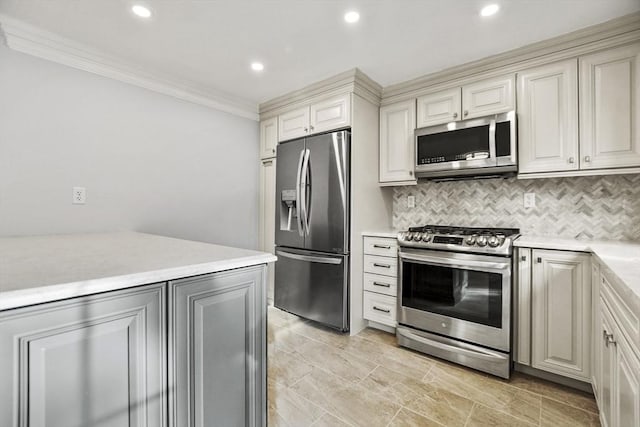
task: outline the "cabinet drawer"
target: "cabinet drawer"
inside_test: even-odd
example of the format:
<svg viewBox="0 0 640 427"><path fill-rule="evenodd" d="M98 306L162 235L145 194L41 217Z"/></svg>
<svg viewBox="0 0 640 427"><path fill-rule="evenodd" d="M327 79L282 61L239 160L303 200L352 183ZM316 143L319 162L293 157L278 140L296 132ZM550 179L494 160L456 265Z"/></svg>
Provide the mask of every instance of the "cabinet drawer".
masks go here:
<svg viewBox="0 0 640 427"><path fill-rule="evenodd" d="M624 335L626 335L631 345L638 354L640 354L640 319L634 314L633 310L629 307L615 290L609 282L609 278L603 274L601 277L601 283L600 292L603 298L612 310L614 314L615 319Z"/></svg>
<svg viewBox="0 0 640 427"><path fill-rule="evenodd" d="M386 257L373 255L364 255L364 271L368 273L380 274L386 276L397 277L397 258Z"/></svg>
<svg viewBox="0 0 640 427"><path fill-rule="evenodd" d="M363 317L368 320L374 321L383 324L394 327L396 326L396 303L397 299L393 297L365 291L364 294Z"/></svg>
<svg viewBox="0 0 640 427"><path fill-rule="evenodd" d="M369 291L384 294L395 297L397 296L397 279L393 277L374 274L368 273L364 273L364 287L365 291Z"/></svg>
<svg viewBox="0 0 640 427"><path fill-rule="evenodd" d="M364 237L364 253L367 254L391 257L397 257L397 252L398 245L396 239L375 237Z"/></svg>

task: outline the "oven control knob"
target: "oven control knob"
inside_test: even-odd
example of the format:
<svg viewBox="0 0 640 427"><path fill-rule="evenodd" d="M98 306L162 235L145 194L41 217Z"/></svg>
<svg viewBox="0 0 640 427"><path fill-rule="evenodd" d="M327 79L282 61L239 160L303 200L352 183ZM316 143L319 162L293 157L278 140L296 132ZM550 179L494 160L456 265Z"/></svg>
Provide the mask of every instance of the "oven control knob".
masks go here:
<svg viewBox="0 0 640 427"><path fill-rule="evenodd" d="M488 240L488 243L490 247L496 247L500 245L500 240L499 238L495 236L491 236Z"/></svg>
<svg viewBox="0 0 640 427"><path fill-rule="evenodd" d="M406 232L402 232L401 234L400 232L400 240L408 240L408 234L410 233Z"/></svg>
<svg viewBox="0 0 640 427"><path fill-rule="evenodd" d="M406 235L406 240L409 241L413 240L414 234L415 233L409 232Z"/></svg>
<svg viewBox="0 0 640 427"><path fill-rule="evenodd" d="M424 242L428 242L430 239L430 235L426 233L423 233L422 237L422 241Z"/></svg>
<svg viewBox="0 0 640 427"><path fill-rule="evenodd" d="M487 245L487 240L486 236L478 236L476 240L477 245L483 247Z"/></svg>
<svg viewBox="0 0 640 427"><path fill-rule="evenodd" d="M469 236L468 235L465 239L465 243L470 246L475 244L477 236L473 235Z"/></svg>

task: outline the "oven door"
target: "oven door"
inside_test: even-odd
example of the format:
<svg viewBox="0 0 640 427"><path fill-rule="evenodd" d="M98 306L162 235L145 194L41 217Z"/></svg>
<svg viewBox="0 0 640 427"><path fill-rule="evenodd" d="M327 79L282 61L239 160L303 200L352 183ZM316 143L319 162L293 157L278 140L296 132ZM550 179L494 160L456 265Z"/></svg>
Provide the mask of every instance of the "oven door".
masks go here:
<svg viewBox="0 0 640 427"><path fill-rule="evenodd" d="M400 249L399 299L398 306L400 324L491 348L508 352L510 347L511 258L405 248Z"/></svg>

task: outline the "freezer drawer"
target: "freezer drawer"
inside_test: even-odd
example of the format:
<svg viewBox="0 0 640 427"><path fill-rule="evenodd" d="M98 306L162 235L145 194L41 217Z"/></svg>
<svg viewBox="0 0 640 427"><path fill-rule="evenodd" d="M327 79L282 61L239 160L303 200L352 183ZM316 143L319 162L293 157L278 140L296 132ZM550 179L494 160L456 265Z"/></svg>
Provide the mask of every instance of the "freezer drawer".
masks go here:
<svg viewBox="0 0 640 427"><path fill-rule="evenodd" d="M342 331L348 331L348 277L349 259L348 255L329 254L310 251L279 247L275 249L278 257L275 268L274 305L278 308Z"/></svg>

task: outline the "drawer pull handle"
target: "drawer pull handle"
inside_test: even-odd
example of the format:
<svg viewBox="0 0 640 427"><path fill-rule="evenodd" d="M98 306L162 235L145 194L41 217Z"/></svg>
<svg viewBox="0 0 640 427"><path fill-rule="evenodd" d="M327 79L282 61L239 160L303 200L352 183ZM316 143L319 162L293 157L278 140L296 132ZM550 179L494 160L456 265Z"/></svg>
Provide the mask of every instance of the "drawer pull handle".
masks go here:
<svg viewBox="0 0 640 427"><path fill-rule="evenodd" d="M375 244L372 246L375 248L387 249L391 249L391 246L387 245L383 245Z"/></svg>
<svg viewBox="0 0 640 427"><path fill-rule="evenodd" d="M526 261L527 259L526 255L522 255L521 257L521 261Z"/></svg>
<svg viewBox="0 0 640 427"><path fill-rule="evenodd" d="M383 287L390 288L391 285L387 283L373 282L373 285Z"/></svg>
<svg viewBox="0 0 640 427"><path fill-rule="evenodd" d="M373 309L378 311L386 313L390 313L390 310L389 309L385 309L377 307L378 306L373 306Z"/></svg>
<svg viewBox="0 0 640 427"><path fill-rule="evenodd" d="M387 268L391 268L391 266L387 264L374 263L373 266L376 267Z"/></svg>
<svg viewBox="0 0 640 427"><path fill-rule="evenodd" d="M541 257L537 257L537 263L542 263L542 258Z"/></svg>

